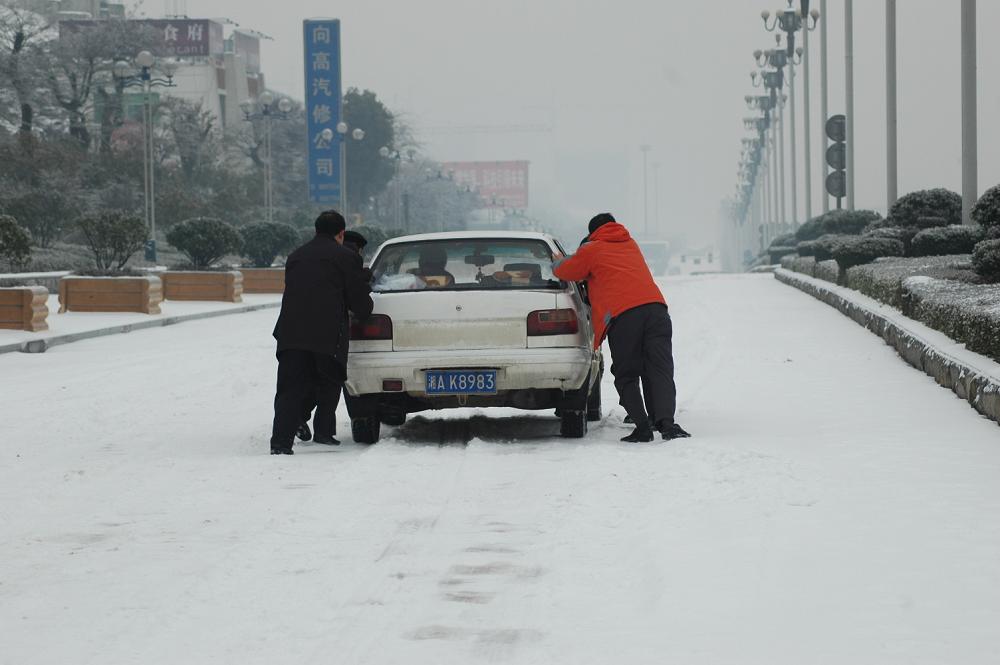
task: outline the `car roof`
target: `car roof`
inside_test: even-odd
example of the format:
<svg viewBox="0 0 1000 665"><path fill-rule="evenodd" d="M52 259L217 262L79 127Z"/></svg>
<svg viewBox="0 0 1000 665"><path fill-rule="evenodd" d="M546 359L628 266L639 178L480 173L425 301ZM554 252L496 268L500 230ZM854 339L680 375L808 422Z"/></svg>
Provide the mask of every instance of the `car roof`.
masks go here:
<svg viewBox="0 0 1000 665"><path fill-rule="evenodd" d="M509 239L517 239L540 240L550 243L554 243L554 237L548 234L539 232L500 230L495 231L462 231L416 234L393 238L385 242L383 246L413 242L444 240Z"/></svg>

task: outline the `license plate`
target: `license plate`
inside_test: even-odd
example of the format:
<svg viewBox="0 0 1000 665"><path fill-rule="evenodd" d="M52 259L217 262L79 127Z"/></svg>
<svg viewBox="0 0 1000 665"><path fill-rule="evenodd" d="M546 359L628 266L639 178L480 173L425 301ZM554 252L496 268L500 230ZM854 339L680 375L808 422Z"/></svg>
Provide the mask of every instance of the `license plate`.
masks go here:
<svg viewBox="0 0 1000 665"><path fill-rule="evenodd" d="M430 395L497 395L497 370L429 370L426 374L426 392Z"/></svg>

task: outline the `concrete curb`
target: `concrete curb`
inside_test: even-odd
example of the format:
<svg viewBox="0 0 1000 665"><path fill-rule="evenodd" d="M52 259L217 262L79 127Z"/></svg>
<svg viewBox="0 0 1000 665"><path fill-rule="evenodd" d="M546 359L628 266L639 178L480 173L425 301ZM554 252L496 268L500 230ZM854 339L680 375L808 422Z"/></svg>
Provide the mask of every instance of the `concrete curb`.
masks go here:
<svg viewBox="0 0 1000 665"><path fill-rule="evenodd" d="M54 346L90 339L140 330L167 326L191 321L207 319L280 307L280 302L248 304L228 309L170 316L155 315L144 321L62 335L54 335L0 346L0 354L12 352L35 353L42 353Z"/></svg>
<svg viewBox="0 0 1000 665"><path fill-rule="evenodd" d="M896 350L903 359L936 380L938 384L951 390L981 414L1000 424L1000 366L989 358L967 350L960 344L897 311L854 291L783 269L775 271L776 280L802 291L828 304L877 335ZM949 352L946 347L953 347L957 351Z"/></svg>

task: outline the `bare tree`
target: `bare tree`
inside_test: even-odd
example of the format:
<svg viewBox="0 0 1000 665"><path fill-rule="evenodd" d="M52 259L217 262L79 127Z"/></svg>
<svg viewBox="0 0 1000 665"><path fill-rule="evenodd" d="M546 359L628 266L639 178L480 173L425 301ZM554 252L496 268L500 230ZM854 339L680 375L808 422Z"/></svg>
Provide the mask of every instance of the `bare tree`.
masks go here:
<svg viewBox="0 0 1000 665"><path fill-rule="evenodd" d="M19 117L19 138L23 151L31 151L35 108L38 98L38 75L41 58L39 46L45 32L51 28L50 18L32 8L34 4L23 0L1 0L0 5L0 82L12 91L18 107Z"/></svg>

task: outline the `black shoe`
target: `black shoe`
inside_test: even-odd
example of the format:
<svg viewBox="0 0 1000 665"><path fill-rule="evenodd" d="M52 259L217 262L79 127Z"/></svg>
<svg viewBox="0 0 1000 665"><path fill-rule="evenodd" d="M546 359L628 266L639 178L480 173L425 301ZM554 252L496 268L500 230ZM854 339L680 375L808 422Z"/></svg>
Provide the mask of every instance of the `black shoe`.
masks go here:
<svg viewBox="0 0 1000 665"><path fill-rule="evenodd" d="M628 415L627 414L623 420L624 425L625 424L635 424L635 423L634 419L630 416Z"/></svg>
<svg viewBox="0 0 1000 665"><path fill-rule="evenodd" d="M675 423L671 423L660 427L660 432L663 439L667 441L682 438L689 438L692 436L678 425Z"/></svg>
<svg viewBox="0 0 1000 665"><path fill-rule="evenodd" d="M271 455L294 455L293 451L291 447L286 448L271 448Z"/></svg>
<svg viewBox="0 0 1000 665"><path fill-rule="evenodd" d="M310 441L312 437L312 433L309 426L307 422L303 422L299 427L296 433L296 437L302 441Z"/></svg>
<svg viewBox="0 0 1000 665"><path fill-rule="evenodd" d="M652 442L654 438L652 429L647 426L646 428L638 427L631 434L621 439L622 442L634 443L643 442Z"/></svg>
<svg viewBox="0 0 1000 665"><path fill-rule="evenodd" d="M312 441L317 444L337 446L340 445L340 441L333 436L321 434L317 433Z"/></svg>

